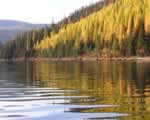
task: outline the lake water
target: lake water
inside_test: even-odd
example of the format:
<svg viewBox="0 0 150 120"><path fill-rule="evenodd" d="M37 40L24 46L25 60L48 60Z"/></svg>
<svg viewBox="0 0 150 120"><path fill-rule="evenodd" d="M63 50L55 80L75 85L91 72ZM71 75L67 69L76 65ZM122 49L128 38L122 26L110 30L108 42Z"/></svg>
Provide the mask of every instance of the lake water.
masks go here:
<svg viewBox="0 0 150 120"><path fill-rule="evenodd" d="M59 62L39 61L34 62L1 62L0 65L0 120L87 120L91 119L102 120L102 119L107 120L150 120L150 63L137 61L138 62L113 62L109 61L101 62Z"/></svg>

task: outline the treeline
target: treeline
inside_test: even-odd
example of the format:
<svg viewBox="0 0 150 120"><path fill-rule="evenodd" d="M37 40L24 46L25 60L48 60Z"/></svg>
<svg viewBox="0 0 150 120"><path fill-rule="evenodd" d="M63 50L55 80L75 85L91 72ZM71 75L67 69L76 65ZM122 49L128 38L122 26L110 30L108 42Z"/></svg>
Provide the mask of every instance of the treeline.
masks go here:
<svg viewBox="0 0 150 120"><path fill-rule="evenodd" d="M60 27L64 27L70 23L74 23L80 20L81 19L86 17L93 13L98 11L103 8L103 7L108 5L109 4L114 2L116 0L106 0L102 1L99 1L93 4L88 5L90 6L82 7L81 9L77 10L66 18L65 18L59 22L58 23L57 25Z"/></svg>
<svg viewBox="0 0 150 120"><path fill-rule="evenodd" d="M17 37L13 40L8 41L7 43L1 46L0 53L1 58L9 59L22 57L26 57L30 55L30 56L34 55L34 52L32 48L33 48L34 44L35 44L42 39L43 39L44 36L48 36L48 33L52 30L47 27L48 28L44 28L39 30L34 30L27 32L24 33L16 36Z"/></svg>
<svg viewBox="0 0 150 120"><path fill-rule="evenodd" d="M86 8L80 9L82 10L77 11L66 19L63 20L57 24L53 24L49 27L42 30L28 32L18 37L13 41L8 42L3 48L0 53L2 57L8 59L20 57L58 57L56 58L75 56L90 54L94 54L98 57L108 57L131 56L138 56L150 55L150 22L149 24L150 16L150 0L135 0L137 1L129 0L108 0L104 2L99 2Z"/></svg>
<svg viewBox="0 0 150 120"><path fill-rule="evenodd" d="M48 26L45 28L37 30L36 29L19 35L17 35L15 39L7 42L5 45L1 46L0 53L0 57L3 58L8 59L20 57L35 57L38 53L37 54L33 47L36 43L41 43L39 42L47 37L52 37L50 36L59 32L59 31L62 27L66 27L69 23L74 23L78 21L82 18L84 18L91 14L92 13L96 12L103 8L105 6L112 2L112 0L106 0L104 1L100 1L85 7L80 8L82 9L77 10L68 17L65 18L56 24L54 22L49 26Z"/></svg>

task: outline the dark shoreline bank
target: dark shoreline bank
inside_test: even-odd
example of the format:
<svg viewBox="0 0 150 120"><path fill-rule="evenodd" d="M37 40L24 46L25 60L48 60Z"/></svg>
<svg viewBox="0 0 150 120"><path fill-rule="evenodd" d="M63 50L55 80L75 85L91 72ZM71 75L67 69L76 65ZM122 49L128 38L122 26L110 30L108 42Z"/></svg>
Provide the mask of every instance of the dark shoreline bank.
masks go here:
<svg viewBox="0 0 150 120"><path fill-rule="evenodd" d="M150 62L150 56L144 57L138 57L134 56L136 57L120 57L108 58L104 58L90 57L73 57L59 58L26 58L28 59L21 58L7 60L9 59L5 60L7 59L0 59L0 62L11 61L44 61L42 60L47 61L104 61L102 60L111 61L137 61Z"/></svg>

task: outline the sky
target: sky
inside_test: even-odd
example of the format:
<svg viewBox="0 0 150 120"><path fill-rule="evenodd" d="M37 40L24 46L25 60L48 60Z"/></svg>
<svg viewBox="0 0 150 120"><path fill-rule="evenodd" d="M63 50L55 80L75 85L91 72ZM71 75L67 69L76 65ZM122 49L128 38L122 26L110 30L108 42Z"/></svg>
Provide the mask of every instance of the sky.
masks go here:
<svg viewBox="0 0 150 120"><path fill-rule="evenodd" d="M80 8L83 6L90 5L88 4L93 3L100 0L0 0L0 19L7 20L16 20L28 22L33 23L51 23L52 21L56 22L67 16L75 10Z"/></svg>

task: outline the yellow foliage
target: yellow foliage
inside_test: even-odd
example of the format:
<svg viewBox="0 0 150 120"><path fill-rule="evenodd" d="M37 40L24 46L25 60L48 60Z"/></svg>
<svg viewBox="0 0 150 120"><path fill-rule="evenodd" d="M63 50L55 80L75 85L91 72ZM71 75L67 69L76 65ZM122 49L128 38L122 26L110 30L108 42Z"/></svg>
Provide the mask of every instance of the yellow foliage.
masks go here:
<svg viewBox="0 0 150 120"><path fill-rule="evenodd" d="M145 10L145 31L148 33L150 33L150 0L144 0Z"/></svg>
<svg viewBox="0 0 150 120"><path fill-rule="evenodd" d="M58 33L52 33L51 37L43 40L39 43L36 44L35 49L41 49L39 50L47 49L50 47L55 48L58 42L63 41L64 45L68 40L75 40L75 46L78 47L81 41L86 42L89 40L94 40L94 42L97 38L97 35L100 34L101 39L105 41L111 41L114 33L116 37L119 41L120 44L124 39L125 38L131 34L131 32L136 32L138 29L141 20L144 20L145 30L146 32L150 32L150 0L116 0L116 2L110 4L99 11L95 13L94 13L87 17L82 19L78 22L73 24L68 24L65 28L61 28Z"/></svg>

